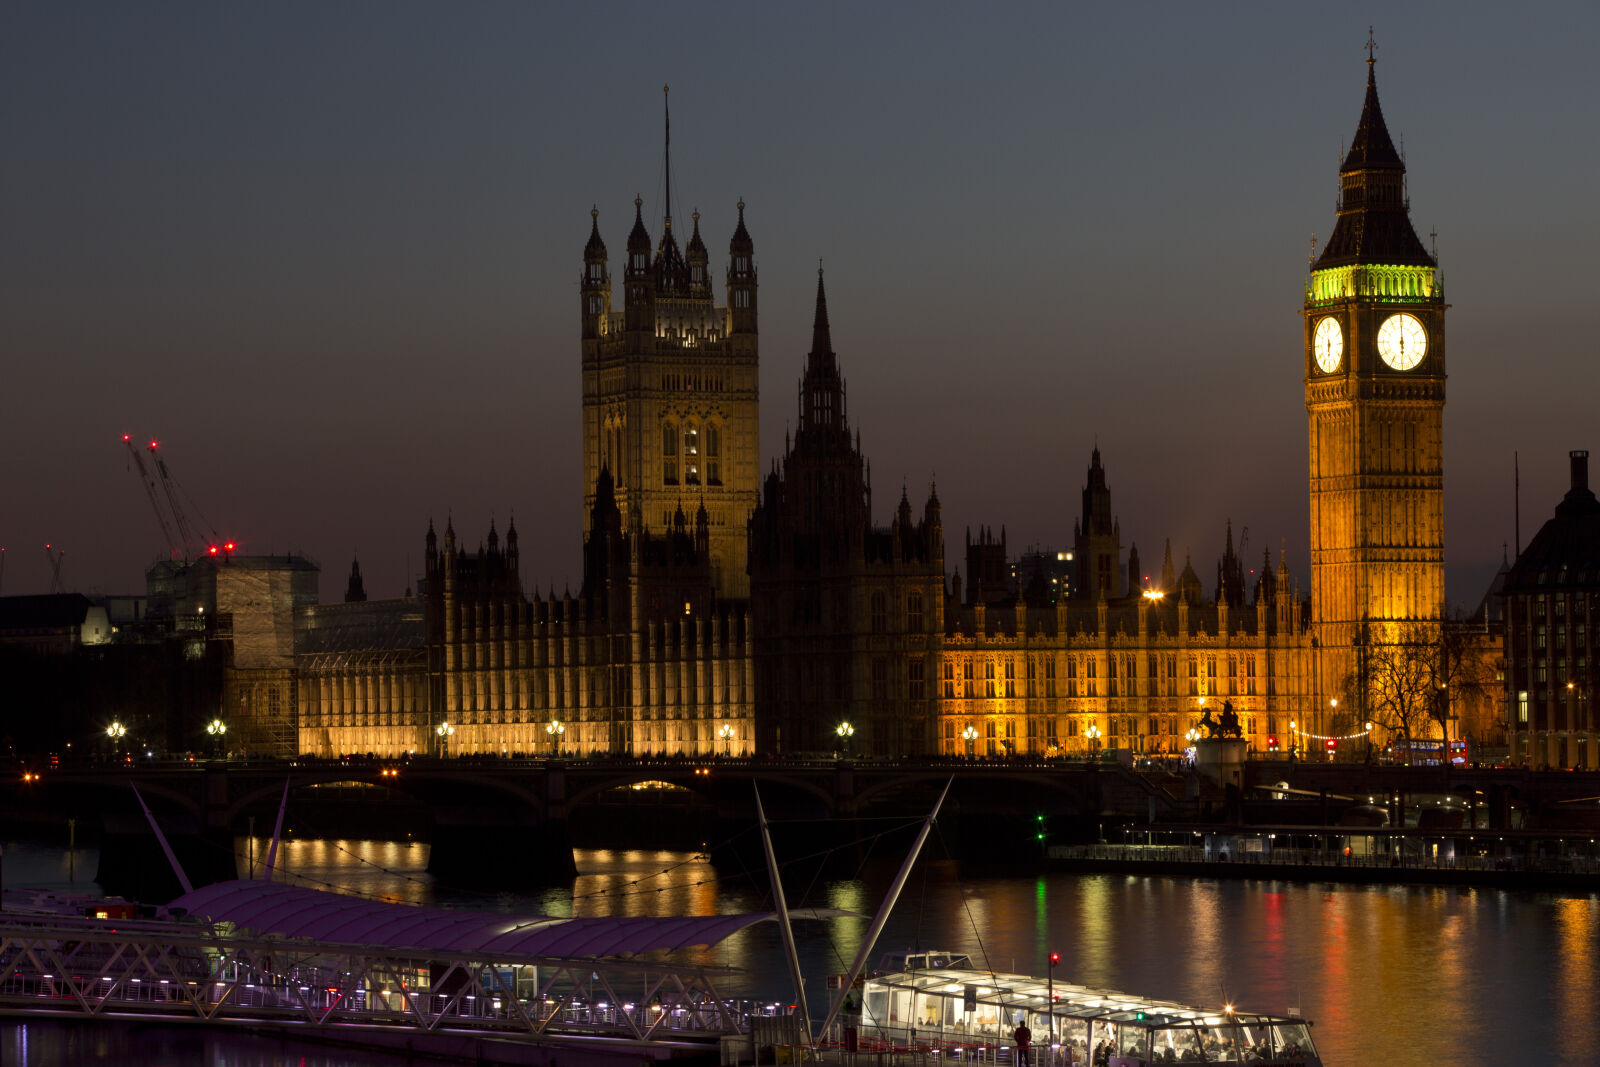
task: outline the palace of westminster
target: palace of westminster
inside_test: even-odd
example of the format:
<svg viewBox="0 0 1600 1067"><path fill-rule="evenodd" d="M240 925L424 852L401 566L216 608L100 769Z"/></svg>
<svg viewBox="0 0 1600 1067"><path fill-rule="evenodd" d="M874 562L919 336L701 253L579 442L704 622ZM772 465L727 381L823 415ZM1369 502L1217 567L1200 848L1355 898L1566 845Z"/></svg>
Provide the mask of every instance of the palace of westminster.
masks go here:
<svg viewBox="0 0 1600 1067"><path fill-rule="evenodd" d="M852 428L820 270L811 347L804 361L796 432L763 477L758 454L758 286L754 247L740 203L719 305L697 212L682 247L669 211L653 242L638 202L622 265L621 308L615 307L610 258L594 211L580 279L584 581L577 594L528 593L514 523L470 548L452 525L426 531L425 572L416 596L368 602L355 568L344 604L315 604L314 582L292 594L292 655L279 626L278 656L234 657L223 705L263 749L283 754L634 755L1081 756L1103 749L1181 753L1203 716L1230 705L1252 750L1322 751L1330 739L1367 738L1368 699L1357 682L1370 649L1445 622L1443 515L1444 300L1436 262L1410 224L1403 162L1384 126L1370 61L1364 107L1341 172L1337 225L1305 278L1303 348L1310 477L1310 589L1299 588L1283 558L1252 571L1226 530L1213 586L1167 552L1146 580L1136 546L1125 550L1098 448L1090 460L1069 551L1009 556L1004 532L967 532L964 569L948 566L938 492L914 503L903 489L886 525L877 523L866 461ZM1452 707L1452 734L1518 742L1495 685L1478 705ZM1504 634L1484 615L1470 654L1497 666Z"/></svg>

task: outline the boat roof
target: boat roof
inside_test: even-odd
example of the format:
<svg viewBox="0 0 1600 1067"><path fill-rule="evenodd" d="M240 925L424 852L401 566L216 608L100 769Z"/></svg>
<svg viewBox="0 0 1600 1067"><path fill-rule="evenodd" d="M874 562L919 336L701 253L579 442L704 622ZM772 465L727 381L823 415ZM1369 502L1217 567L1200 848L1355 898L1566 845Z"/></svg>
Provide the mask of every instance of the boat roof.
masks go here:
<svg viewBox="0 0 1600 1067"><path fill-rule="evenodd" d="M1063 1017L1138 1023L1156 1029L1188 1025L1219 1026L1230 1022L1307 1024L1303 1018L1197 1007L1109 990L1099 990L1029 975L977 970L931 969L876 976L867 980L867 984L932 994L963 997L968 986L975 986L977 1002ZM1055 998L1053 1013L1046 1006L1051 992Z"/></svg>
<svg viewBox="0 0 1600 1067"><path fill-rule="evenodd" d="M271 935L386 948L548 959L632 957L639 954L713 945L755 924L776 919L776 912L699 916L658 916L570 918L457 910L384 901L259 880L235 880L204 886L178 897L168 905L169 914L204 918ZM793 918L818 918L854 914L834 909L790 910Z"/></svg>

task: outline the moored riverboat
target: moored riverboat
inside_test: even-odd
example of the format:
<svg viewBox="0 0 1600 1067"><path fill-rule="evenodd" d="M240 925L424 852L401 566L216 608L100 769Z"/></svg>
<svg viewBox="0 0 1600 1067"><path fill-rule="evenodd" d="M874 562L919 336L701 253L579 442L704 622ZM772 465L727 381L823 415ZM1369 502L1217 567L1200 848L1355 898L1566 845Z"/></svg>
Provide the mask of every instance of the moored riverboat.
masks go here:
<svg viewBox="0 0 1600 1067"><path fill-rule="evenodd" d="M1230 1004L1218 1009L1193 1006L1033 976L977 969L961 954L932 952L906 957L908 968L867 978L862 986L859 1015L846 1042L860 1049L883 1048L933 1052L979 1063L1039 1067L1146 1067L1167 1063L1235 1063L1264 1067L1321 1067L1306 1019L1242 1011ZM1018 1030L1025 1026L1029 1030L1027 1046L1019 1048Z"/></svg>

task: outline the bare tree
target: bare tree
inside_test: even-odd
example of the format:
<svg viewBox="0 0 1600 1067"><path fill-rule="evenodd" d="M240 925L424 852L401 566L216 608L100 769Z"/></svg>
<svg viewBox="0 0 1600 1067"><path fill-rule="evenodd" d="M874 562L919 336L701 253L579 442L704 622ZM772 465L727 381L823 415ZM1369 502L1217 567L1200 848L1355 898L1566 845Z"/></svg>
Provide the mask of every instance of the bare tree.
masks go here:
<svg viewBox="0 0 1600 1067"><path fill-rule="evenodd" d="M1452 702L1462 704L1485 697L1493 684L1494 670L1488 646L1472 628L1455 622L1434 623L1419 621L1393 624L1371 637L1359 650L1357 672L1344 682L1348 695L1358 698L1364 690L1367 720L1401 743L1408 764L1414 752L1414 741L1441 738L1448 748Z"/></svg>

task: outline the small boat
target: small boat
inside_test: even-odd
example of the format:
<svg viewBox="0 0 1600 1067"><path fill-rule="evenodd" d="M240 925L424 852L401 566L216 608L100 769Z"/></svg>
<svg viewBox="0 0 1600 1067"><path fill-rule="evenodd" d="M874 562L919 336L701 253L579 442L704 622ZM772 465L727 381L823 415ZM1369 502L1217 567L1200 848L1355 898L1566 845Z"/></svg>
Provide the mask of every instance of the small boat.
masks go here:
<svg viewBox="0 0 1600 1067"><path fill-rule="evenodd" d="M1230 1004L1220 1009L1203 1008L1031 976L976 969L962 953L930 951L903 955L904 969L865 979L854 1034L846 1034L845 1046L932 1051L981 1063L1037 1067L1146 1067L1168 1063L1237 1063L1258 1067L1321 1067L1306 1018L1247 1013ZM1017 1030L1025 1025L1031 1033L1031 1047L1019 1056Z"/></svg>

